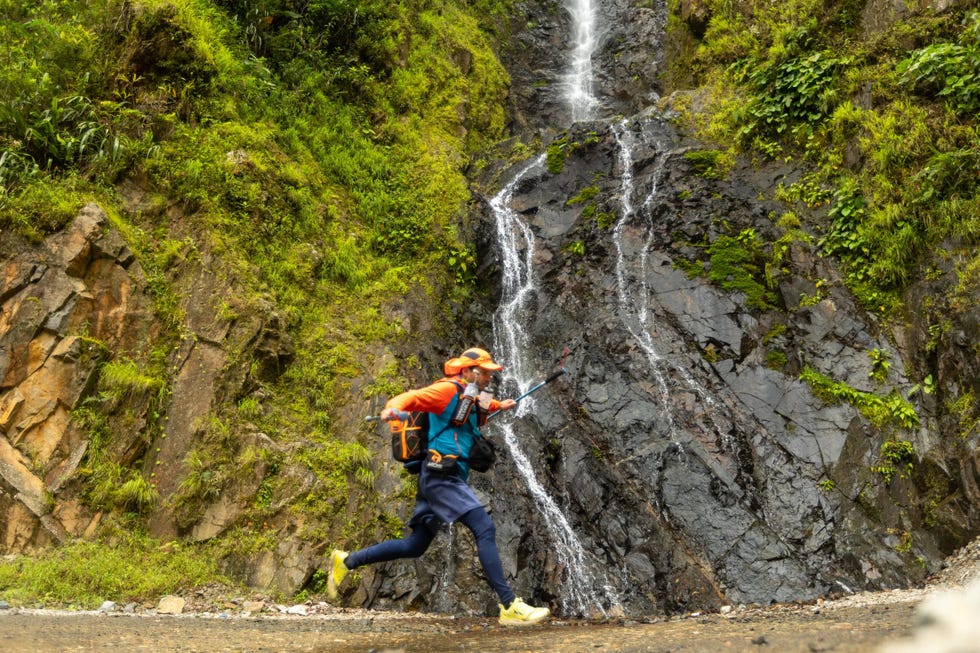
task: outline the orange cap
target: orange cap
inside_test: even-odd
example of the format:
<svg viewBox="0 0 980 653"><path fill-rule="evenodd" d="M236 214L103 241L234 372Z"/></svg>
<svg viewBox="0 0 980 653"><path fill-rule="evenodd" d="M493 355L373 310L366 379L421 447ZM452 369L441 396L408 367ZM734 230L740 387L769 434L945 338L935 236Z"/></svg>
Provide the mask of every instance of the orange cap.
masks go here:
<svg viewBox="0 0 980 653"><path fill-rule="evenodd" d="M444 371L447 376L457 374L463 369L476 366L486 370L495 371L503 370L503 366L494 362L489 352L479 348L470 348L462 353L458 358L451 359L444 364Z"/></svg>

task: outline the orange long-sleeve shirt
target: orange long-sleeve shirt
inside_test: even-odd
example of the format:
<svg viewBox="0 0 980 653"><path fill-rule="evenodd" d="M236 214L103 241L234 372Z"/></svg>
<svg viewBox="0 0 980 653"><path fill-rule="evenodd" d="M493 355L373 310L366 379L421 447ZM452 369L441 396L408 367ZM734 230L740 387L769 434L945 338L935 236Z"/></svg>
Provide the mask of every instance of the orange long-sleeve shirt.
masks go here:
<svg viewBox="0 0 980 653"><path fill-rule="evenodd" d="M426 387L405 392L390 399L386 404L386 408L392 408L405 411L421 411L433 413L440 413L445 410L454 397L459 393L458 386L451 381L463 382L457 377L446 377ZM499 410L500 406L499 400L493 399L490 404L489 413Z"/></svg>

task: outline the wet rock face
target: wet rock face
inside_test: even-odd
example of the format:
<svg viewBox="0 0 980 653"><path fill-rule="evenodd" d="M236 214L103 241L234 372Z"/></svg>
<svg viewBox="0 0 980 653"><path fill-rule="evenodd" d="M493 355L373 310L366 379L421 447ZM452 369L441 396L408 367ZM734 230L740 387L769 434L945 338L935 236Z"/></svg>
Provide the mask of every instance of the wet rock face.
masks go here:
<svg viewBox="0 0 980 653"><path fill-rule="evenodd" d="M665 119L649 112L622 123L580 125L569 131L570 151L560 174L537 168L518 183L510 205L534 231L536 294L521 322L526 326L531 367L546 371L563 344L573 347L564 379L535 397L532 412L514 423L521 447L538 477L561 503L590 558L591 572L609 580L628 613L714 608L727 603L766 603L806 599L841 591L903 586L936 569L948 549L926 524L924 479L927 460L945 460L929 472L959 486L959 463L928 433L934 428L903 372L902 355L874 319L855 304L832 265L819 257L803 228L777 219L792 209L805 226L820 218L805 208L772 201L776 188L799 179L799 171L778 164L757 168L741 163L720 178L698 167L703 146L674 132ZM517 577L540 563L537 575L525 573L526 593L557 599L570 572L549 554L554 538L507 455L492 476L499 542ZM853 405L821 397L799 377L806 368L860 392L911 397L924 421L908 429L893 422L876 426ZM718 244L740 238L764 243L757 260L745 260L764 294L722 288L741 273L734 267L727 278L708 279L726 263ZM883 444L893 439L910 441L915 451L909 467L883 474ZM977 508L947 505L949 521L977 523ZM892 361L886 375L873 375L875 355Z"/></svg>

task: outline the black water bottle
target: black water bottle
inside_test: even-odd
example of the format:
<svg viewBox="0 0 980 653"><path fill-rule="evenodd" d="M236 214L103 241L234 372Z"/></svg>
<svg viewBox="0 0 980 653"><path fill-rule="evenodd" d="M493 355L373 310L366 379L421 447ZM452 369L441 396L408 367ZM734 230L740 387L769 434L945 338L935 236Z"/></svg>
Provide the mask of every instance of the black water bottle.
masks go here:
<svg viewBox="0 0 980 653"><path fill-rule="evenodd" d="M460 425L466 422L469 416L479 391L478 386L473 383L469 383L459 398L457 406L452 416L451 421L452 425Z"/></svg>

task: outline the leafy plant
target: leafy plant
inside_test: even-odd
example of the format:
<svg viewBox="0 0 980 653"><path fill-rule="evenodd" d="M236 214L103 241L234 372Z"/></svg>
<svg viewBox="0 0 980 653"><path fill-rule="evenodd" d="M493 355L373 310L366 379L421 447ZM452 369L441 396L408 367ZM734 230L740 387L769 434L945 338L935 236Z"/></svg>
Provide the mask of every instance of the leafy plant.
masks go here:
<svg viewBox="0 0 980 653"><path fill-rule="evenodd" d="M914 51L897 66L902 82L920 93L933 93L947 102L952 110L963 116L973 116L980 112L980 12L971 12L964 20L964 28L957 43L936 43Z"/></svg>
<svg viewBox="0 0 980 653"><path fill-rule="evenodd" d="M826 51L806 52L809 42L809 27L803 27L792 35L788 44L771 59L764 61L754 57L745 58L731 67L737 81L743 81L753 94L744 109L746 126L741 133L745 138L757 132L769 135L780 135L789 130L801 128L808 129L829 117L838 98L833 83L835 70L847 64L847 60L835 57Z"/></svg>
<svg viewBox="0 0 980 653"><path fill-rule="evenodd" d="M882 476L886 483L890 483L897 470L901 479L912 475L915 457L914 447L911 442L890 440L884 443L881 448L881 464L872 466L872 471Z"/></svg>
<svg viewBox="0 0 980 653"><path fill-rule="evenodd" d="M475 253L469 247L463 246L449 246L449 252L448 265L454 276L456 284L462 286L471 286L477 281L476 272L477 261Z"/></svg>
<svg viewBox="0 0 980 653"><path fill-rule="evenodd" d="M913 428L919 424L919 418L913 406L894 392L884 396L858 390L844 383L833 380L807 365L799 377L809 385L816 395L828 402L843 402L854 406L876 426L882 426L889 423L893 423L903 428Z"/></svg>
<svg viewBox="0 0 980 653"><path fill-rule="evenodd" d="M884 382L889 372L891 365L889 360L890 354L879 349L874 349L867 352L872 365L872 370L869 374L869 377L880 383Z"/></svg>
<svg viewBox="0 0 980 653"><path fill-rule="evenodd" d="M866 204L864 197L853 186L848 186L838 191L835 201L827 216L832 222L831 230L817 243L826 254L840 258L847 266L850 273L860 280L867 279L868 269L872 252L870 244L863 234L862 229L867 219Z"/></svg>

